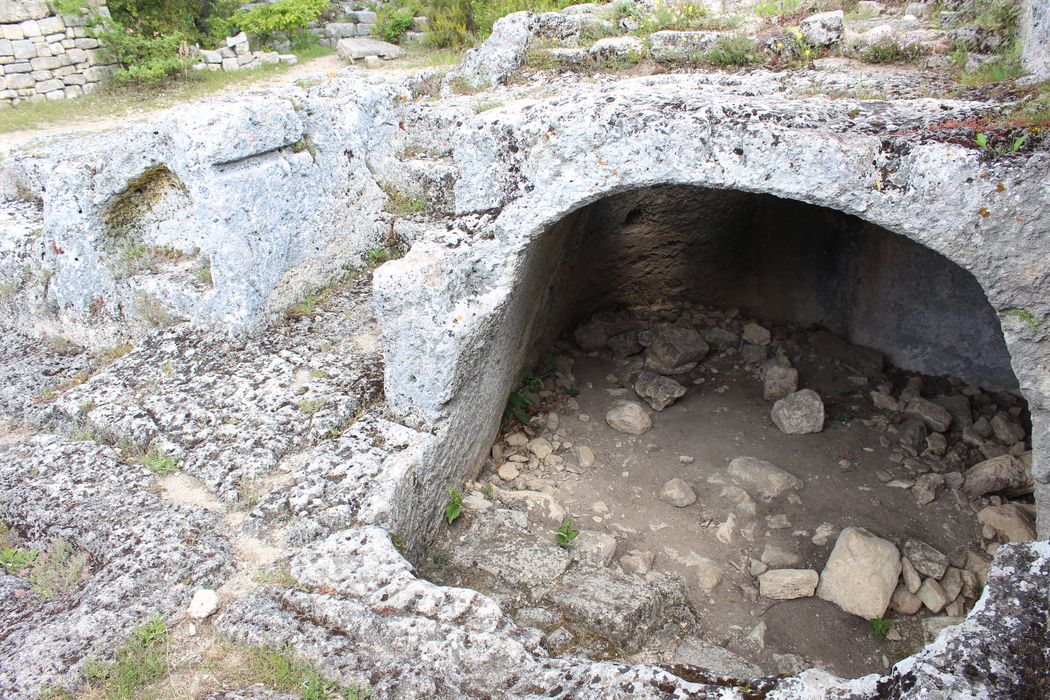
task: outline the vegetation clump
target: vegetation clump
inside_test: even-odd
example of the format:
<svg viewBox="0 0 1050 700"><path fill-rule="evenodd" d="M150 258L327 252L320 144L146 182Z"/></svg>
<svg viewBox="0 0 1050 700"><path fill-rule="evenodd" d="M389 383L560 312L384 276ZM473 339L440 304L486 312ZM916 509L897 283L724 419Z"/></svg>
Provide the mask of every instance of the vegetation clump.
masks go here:
<svg viewBox="0 0 1050 700"><path fill-rule="evenodd" d="M444 508L444 513L449 525L459 518L462 512L462 503L463 493L457 488L454 487L449 489L449 498Z"/></svg>
<svg viewBox="0 0 1050 700"><path fill-rule="evenodd" d="M134 629L125 643L116 652L114 661L107 663L92 658L85 663L83 673L87 690L95 692L106 698L121 700L141 697L144 689L167 674L169 670L167 654L170 640L170 631L162 618L156 617Z"/></svg>

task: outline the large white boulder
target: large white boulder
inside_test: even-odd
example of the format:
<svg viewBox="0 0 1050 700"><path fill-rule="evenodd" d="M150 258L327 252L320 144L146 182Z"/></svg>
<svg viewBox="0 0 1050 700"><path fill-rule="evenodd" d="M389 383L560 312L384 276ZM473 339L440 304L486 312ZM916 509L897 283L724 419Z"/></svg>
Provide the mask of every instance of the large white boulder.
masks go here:
<svg viewBox="0 0 1050 700"><path fill-rule="evenodd" d="M891 599L901 572L900 552L893 543L879 537L862 528L846 527L841 533L820 577L820 582L816 592L817 596L835 604L844 611L869 620L882 617Z"/></svg>

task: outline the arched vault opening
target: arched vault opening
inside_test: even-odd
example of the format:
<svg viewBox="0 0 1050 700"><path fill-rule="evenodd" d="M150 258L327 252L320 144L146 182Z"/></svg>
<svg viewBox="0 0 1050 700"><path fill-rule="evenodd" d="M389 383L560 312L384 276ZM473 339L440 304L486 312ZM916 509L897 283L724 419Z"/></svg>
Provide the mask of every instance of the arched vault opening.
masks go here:
<svg viewBox="0 0 1050 700"><path fill-rule="evenodd" d="M475 348L479 376L502 375L511 398L476 401L501 428L467 487L476 490L480 509L468 508L467 533L453 529L442 535L439 581L477 587L524 615L522 625L550 622L545 643L550 652L609 658L644 658L711 668L711 644L733 655L721 673L740 676L793 672L815 663L847 677L883 670L883 654L905 656L930 638L932 618L963 617L976 602L990 554L1005 541L1035 538L1031 470L1031 417L1019 389L998 317L973 275L939 253L898 234L839 211L764 194L677 185L640 188L606 196L571 212L524 245L494 340ZM991 463L996 476L974 473L975 465ZM882 645L892 622L891 646Z"/></svg>

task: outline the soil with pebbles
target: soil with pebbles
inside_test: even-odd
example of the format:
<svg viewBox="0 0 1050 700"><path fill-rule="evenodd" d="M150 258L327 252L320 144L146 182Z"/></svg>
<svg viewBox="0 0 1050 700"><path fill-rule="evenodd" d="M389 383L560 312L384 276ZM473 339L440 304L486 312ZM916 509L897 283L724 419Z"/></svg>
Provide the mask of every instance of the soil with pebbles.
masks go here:
<svg viewBox="0 0 1050 700"><path fill-rule="evenodd" d="M983 539L976 512L1000 497L969 499L961 489L966 469L990 455L1029 447L988 442L981 449L962 441L959 420L945 433L947 449L940 456L929 452L924 441L908 443L907 415L874 407L868 392L879 389L895 397L917 391L927 398L968 395L974 421L1000 412L1022 426L1027 411L1014 393L986 393L946 378L925 378L891 368L860 377L848 346L827 353L815 350L804 330L758 323L772 330L772 341L763 346L743 342L745 321L736 311L698 310L684 312L697 330L720 328L738 338L711 350L695 369L672 378L687 388L685 395L661 411L652 410L633 388L645 355L616 356L608 347L585 353L571 339L558 342L549 369L522 392L533 402L531 421L523 427L510 420L477 483L468 483L467 512L435 547L427 568L430 576L445 583L463 583L486 590L511 610L520 604L499 585L466 566L456 567L456 552L476 532L468 528L480 509L523 507L513 491L545 492L558 507L531 514L530 537L552 540L561 509L577 530L603 533L616 539L610 567L617 572L625 554L653 554L652 572L675 572L684 576L695 621L680 625L679 637L697 637L724 648L768 674L791 673L812 664L847 677L882 671L930 640L921 621L934 616L927 608L911 616L889 608L884 616L895 621L889 640L876 640L869 622L813 595L778 601L761 596L756 575L767 567L822 571L842 528L856 525L903 548L908 540L920 540L945 553L955 566L982 561L998 546ZM783 434L770 419L771 402L763 398L763 364L779 355L799 371L799 387L815 390L824 401L826 417L822 432L802 435ZM756 498L741 504L728 497L727 464L741 455L765 460L800 478L802 487L766 502ZM563 617L546 625L548 647L555 653L590 653L603 648ZM644 405L653 427L637 437L614 430L605 420L606 413L624 399ZM666 664L683 660L664 631L628 658ZM660 498L662 486L671 479L682 479L695 493L695 502L680 508ZM941 474L948 484L927 504L911 486L924 474ZM629 314L612 322L651 328L684 318L664 314L647 317ZM554 448L553 458L539 459L515 433L546 438ZM966 614L974 598L961 596L951 614ZM565 644L565 627L572 631L576 644ZM520 624L536 625L533 613ZM698 569L698 556L711 561ZM622 567L633 569L634 557Z"/></svg>

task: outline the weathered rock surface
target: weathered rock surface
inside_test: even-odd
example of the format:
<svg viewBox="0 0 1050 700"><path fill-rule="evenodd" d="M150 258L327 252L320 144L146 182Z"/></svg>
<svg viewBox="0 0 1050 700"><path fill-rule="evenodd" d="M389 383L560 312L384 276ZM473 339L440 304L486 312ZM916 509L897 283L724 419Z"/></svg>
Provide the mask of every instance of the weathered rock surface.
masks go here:
<svg viewBox="0 0 1050 700"><path fill-rule="evenodd" d="M600 39L594 42L589 49L590 55L599 60L641 58L645 52L645 43L637 37L625 36L623 37L608 37Z"/></svg>
<svg viewBox="0 0 1050 700"><path fill-rule="evenodd" d="M37 605L33 595L8 597L0 608L0 623L5 631L0 640L0 696L16 698L35 697L45 686L76 687L83 660L95 654L105 657L123 642L134 627L157 615L173 616L185 609L197 588L215 588L234 572L231 545L222 534L226 530L220 517L201 508L166 500L155 494L156 480L145 467L120 461L115 450L88 442L70 442L54 436L43 436L0 446L0 519L40 538L34 542L43 548L52 537L62 537L89 557L86 576L74 594Z"/></svg>
<svg viewBox="0 0 1050 700"><path fill-rule="evenodd" d="M793 393L779 400L774 404L770 415L775 425L783 432L789 434L806 434L819 432L823 429L824 421L824 404L820 397L814 390L804 389Z"/></svg>
<svg viewBox="0 0 1050 700"><path fill-rule="evenodd" d="M679 643L674 652L671 663L692 665L721 676L740 679L756 678L762 675L761 669L725 648L696 637L687 637Z"/></svg>
<svg viewBox="0 0 1050 700"><path fill-rule="evenodd" d="M862 528L848 527L842 530L822 573L817 593L820 598L836 604L843 610L868 620L882 617L893 595L901 569L900 554L894 544L876 536Z"/></svg>
<svg viewBox="0 0 1050 700"><path fill-rule="evenodd" d="M702 31L677 31L665 30L649 34L649 51L652 58L657 61L675 61L698 60L713 47L720 36L720 32Z"/></svg>
<svg viewBox="0 0 1050 700"><path fill-rule="evenodd" d="M645 583L607 569L581 568L571 571L561 578L558 587L547 595L549 600L566 614L592 627L627 650L637 649L656 630L671 621L690 619L690 615L685 605L685 586L680 576L665 574L658 575L652 582Z"/></svg>
<svg viewBox="0 0 1050 700"><path fill-rule="evenodd" d="M791 98L795 75L742 74L729 76L654 76L568 88L561 94L477 115L459 103L431 123L462 123L431 140L454 142L455 221L419 233L409 255L382 268L375 283L387 345L386 390L392 414L410 425L428 459L406 460L399 477L384 478L382 487L405 502L406 522L433 519L447 488L491 446L477 444L492 434L521 359L523 319L534 317L552 253L535 244L558 218L607 193L667 183L759 191L857 213L949 257L986 284L989 301L998 312L1021 305L1043 314L1046 305L1030 276L1045 255L1033 234L1046 228L1047 195L1032 170L1046 165L1040 152L1015 158L983 158L967 143L886 135L888 122L905 134L945 119L974 119L985 106L952 100L863 101ZM263 97L249 119L218 119L223 156L201 158L197 146L156 151L151 144L188 141L184 131L156 124L91 145L89 156L73 162L50 149L20 170L18 184L45 197L47 209L69 213L69 228L49 229L40 244L43 260L62 259L47 243L69 252L103 230L97 212L149 164L163 160L186 185L195 208L167 206L162 211L188 211L231 241L209 234L206 254L218 262L207 311L184 314L224 327L243 327L302 295L306 280L333 280L347 250L358 256L389 229L379 210L385 199L373 177L403 144L389 135L414 129L426 108L407 99L409 91L339 78L310 93L306 111ZM631 697L720 692L651 667L552 659L541 654L536 637L507 625L492 600L419 582L380 528L352 529L336 553L313 546L292 568L313 590L256 590L220 614L220 627L239 642L291 645L333 677L352 678L368 668L377 695L439 697L443 694L527 696L536 685L586 697L619 692ZM1045 689L1044 654L1028 640L1045 639L1047 551L1040 543L1001 547L983 603L962 626L942 632L941 643L896 666L878 692L905 697L930 693L1010 698L1022 683ZM1032 399L1036 446L1045 438L1042 376L1048 350L1019 319L1000 317L1021 385ZM62 267L47 301L72 320L89 318L96 264ZM844 681L816 671L779 681L769 697L875 694L873 678ZM979 236L960 244L959 231L971 226L976 206L987 206ZM256 174L253 186L229 190L227 180L238 171ZM311 421L286 421L278 427L297 435L313 431ZM1047 461L1037 454L1035 482L1045 492ZM313 139L318 160L294 147L306 133ZM134 293L119 287L109 318ZM912 366L951 360L911 354ZM871 84L843 72L820 79ZM344 131L315 130L323 114ZM330 225L360 226L360 238ZM88 224L72 215L85 202ZM263 411L295 413L279 402ZM1009 197L994 195L992 183L1001 183ZM179 307L199 310L198 295ZM100 174L88 175L94 162L106 163ZM312 325L305 321L293 331L304 336ZM229 442L226 450L244 450L245 442ZM215 442L206 420L197 428ZM17 189L5 173L4 193ZM329 110L321 95L341 103ZM296 216L269 217L292 208ZM239 474L254 475L247 460ZM269 424L249 435L268 435ZM261 148L241 148L252 138Z"/></svg>
<svg viewBox="0 0 1050 700"><path fill-rule="evenodd" d="M460 65L444 77L442 90L444 94L451 95L456 85L461 85L470 91L504 82L522 65L532 38L533 14L526 12L516 12L500 18L493 24L491 35L478 47L469 51Z"/></svg>
<svg viewBox="0 0 1050 700"><path fill-rule="evenodd" d="M819 47L826 47L838 43L844 35L845 29L844 16L841 10L814 14L802 20L800 31L803 36L803 40L808 44Z"/></svg>
<svg viewBox="0 0 1050 700"><path fill-rule="evenodd" d="M490 588L513 593L523 593L534 600L542 597L556 579L564 573L571 561L571 555L551 540L538 539L529 533L527 516L521 512L501 509L478 515L462 544L454 552L451 563L462 568L471 569L488 579Z"/></svg>

